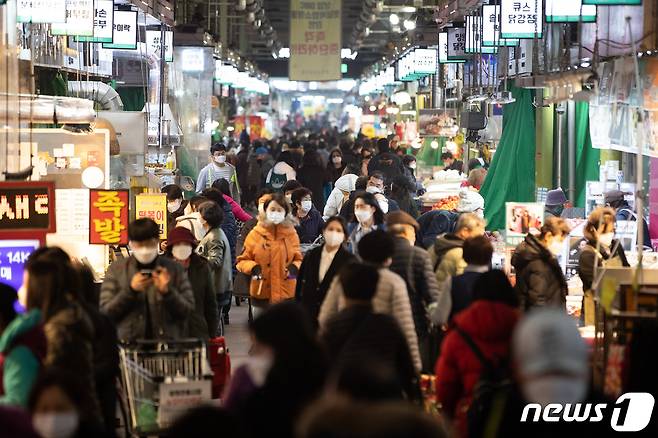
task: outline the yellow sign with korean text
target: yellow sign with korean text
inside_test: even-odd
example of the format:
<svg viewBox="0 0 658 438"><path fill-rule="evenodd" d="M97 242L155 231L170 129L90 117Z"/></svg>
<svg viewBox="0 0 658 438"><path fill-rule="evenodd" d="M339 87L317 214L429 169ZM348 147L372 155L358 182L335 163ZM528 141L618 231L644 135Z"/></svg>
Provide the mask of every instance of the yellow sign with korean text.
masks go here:
<svg viewBox="0 0 658 438"><path fill-rule="evenodd" d="M165 240L167 236L167 207L166 194L140 194L135 196L135 219L148 218L153 220L158 224L160 231L160 239Z"/></svg>
<svg viewBox="0 0 658 438"><path fill-rule="evenodd" d="M290 35L289 79L296 81L320 81L339 80L341 76L341 0L290 0L290 18L291 22Z"/></svg>

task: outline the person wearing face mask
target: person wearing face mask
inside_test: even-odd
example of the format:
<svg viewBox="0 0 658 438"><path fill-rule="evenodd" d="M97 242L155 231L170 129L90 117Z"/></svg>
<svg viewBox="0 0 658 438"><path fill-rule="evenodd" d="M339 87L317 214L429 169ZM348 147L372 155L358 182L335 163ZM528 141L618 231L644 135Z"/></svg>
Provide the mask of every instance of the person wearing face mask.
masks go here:
<svg viewBox="0 0 658 438"><path fill-rule="evenodd" d="M321 233L324 225L321 213L314 207L312 200L312 192L308 189L303 187L295 190L292 194L292 210L294 217L300 222L295 227L301 243L307 244L313 243Z"/></svg>
<svg viewBox="0 0 658 438"><path fill-rule="evenodd" d="M216 143L210 148L211 162L200 170L196 186L197 193L201 193L204 190L210 188L215 180L222 178L228 180L231 186L231 196L239 205L240 201L240 190L238 184L237 174L234 166L227 162L226 157L227 153L227 149L225 145L221 143Z"/></svg>
<svg viewBox="0 0 658 438"><path fill-rule="evenodd" d="M216 337L218 333L219 320L213 273L208 262L194 251L197 242L193 234L188 230L182 227L175 227L169 233L167 241L168 243L166 255L176 261L185 269L191 284L194 295L195 309L191 314L188 320L188 336L205 340Z"/></svg>
<svg viewBox="0 0 658 438"><path fill-rule="evenodd" d="M555 307L565 311L566 297L568 289L561 267L557 259L558 255L562 254L564 247L564 242L571 230L563 218L549 218L542 227L538 236L528 234L523 242L517 246L511 261L516 271L516 288L521 300L522 309L527 311L537 307Z"/></svg>
<svg viewBox="0 0 658 438"><path fill-rule="evenodd" d="M140 339L178 339L186 336L186 320L194 309L194 296L190 282L182 266L169 258L158 256L159 227L152 219L142 218L129 223L128 232L132 253L130 257L118 260L111 264L105 276L100 293L100 309L116 324L119 339L129 341Z"/></svg>
<svg viewBox="0 0 658 438"><path fill-rule="evenodd" d="M205 233L200 221L200 215L198 212L198 207L204 202L208 201L208 199L202 196L194 196L189 201L184 211L184 215L177 218L175 224L176 227L180 226L192 231L198 241L203 237Z"/></svg>
<svg viewBox="0 0 658 438"><path fill-rule="evenodd" d="M42 438L83 438L90 437L107 438L111 436L103 429L98 421L85 415L85 405L86 401L85 392L88 391L74 374L65 370L48 370L39 376L30 395L28 406L32 419L32 426Z"/></svg>
<svg viewBox="0 0 658 438"><path fill-rule="evenodd" d="M249 233L245 241L243 252L237 259L237 269L244 274L251 276L250 291L254 318L271 304L293 299L295 292L296 280L302 257L300 250L299 238L294 228L293 221L287 216L291 213L291 208L282 193L275 193L263 204L264 212L259 215L259 222Z"/></svg>
<svg viewBox="0 0 658 438"><path fill-rule="evenodd" d="M161 190L161 193L165 193L167 201L167 224L168 228L173 227L177 218L184 215L188 202L183 199L183 193L181 188L177 185L173 184L165 185Z"/></svg>
<svg viewBox="0 0 658 438"><path fill-rule="evenodd" d="M336 148L331 151L329 159L326 170L326 182L333 186L337 180L342 174L345 168L346 164L343 159L343 154L339 148Z"/></svg>
<svg viewBox="0 0 658 438"><path fill-rule="evenodd" d="M304 155L301 168L298 173L298 179L302 186L307 188L311 191L313 204L320 212L324 209L325 201L324 195L325 174L325 168L322 164L322 159L319 153L314 150L309 150Z"/></svg>
<svg viewBox="0 0 658 438"><path fill-rule="evenodd" d="M332 282L342 267L357 259L345 247L347 232L347 224L341 216L333 216L326 221L322 231L324 242L322 246L314 248L305 255L301 265L296 288L296 300L302 304L316 324L321 305Z"/></svg>
<svg viewBox="0 0 658 438"><path fill-rule="evenodd" d="M283 193L285 197L288 204L292 206L292 193L296 190L304 186L298 181L296 180L288 180L283 186L281 190Z"/></svg>
<svg viewBox="0 0 658 438"><path fill-rule="evenodd" d="M297 176L298 159L299 155L287 150L282 152L281 152L276 163L268 173L265 181L266 185L274 190L279 191L287 181L296 180Z"/></svg>
<svg viewBox="0 0 658 438"><path fill-rule="evenodd" d="M335 186L331 192L324 207L323 216L325 220L332 216L338 215L343 207L350 201L350 195L355 189L356 182L359 177L355 174L347 174L342 176L336 181ZM353 208L350 213L353 211Z"/></svg>
<svg viewBox="0 0 658 438"><path fill-rule="evenodd" d="M222 178L216 180L211 187L221 192L224 199L230 206L235 219L241 222L246 222L253 217L243 209L238 202L235 201L230 195L230 185L228 181Z"/></svg>
<svg viewBox="0 0 658 438"><path fill-rule="evenodd" d="M586 244L583 248L579 257L579 275L583 283L583 289L587 294L592 287L595 271L605 265L629 266L623 247L618 240L614 239L614 232L616 219L614 210L609 207L599 207L590 214L586 223L583 229L583 233L586 240Z"/></svg>
<svg viewBox="0 0 658 438"><path fill-rule="evenodd" d="M561 217L565 207L565 205L568 201L564 192L561 188L557 188L552 190L548 191L545 203L545 219L553 217Z"/></svg>
<svg viewBox="0 0 658 438"><path fill-rule="evenodd" d="M196 248L196 252L207 260L210 268L213 274L214 282L214 290L216 294L216 300L222 312L223 324L229 324L228 307L231 301L232 279L232 264L230 243L226 235L221 227L224 213L221 208L214 202L204 202L199 208L199 212L201 216L201 222L204 228L205 234Z"/></svg>
<svg viewBox="0 0 658 438"><path fill-rule="evenodd" d="M354 214L353 219L348 226L348 247L352 253L358 256L358 244L361 238L372 231L385 228L384 219L384 214L376 197L372 193L366 192L361 192L356 195L354 199Z"/></svg>
<svg viewBox="0 0 658 438"><path fill-rule="evenodd" d="M407 154L403 156L402 161L404 167L405 173L410 182L413 187L409 194L413 197L422 195L425 191L421 181L418 180L416 176L417 163L415 155Z"/></svg>
<svg viewBox="0 0 658 438"><path fill-rule="evenodd" d="M366 187L366 191L375 195L384 214L388 213L388 211L398 211L400 208L397 202L389 197L385 193L384 176L380 171L375 171L369 175Z"/></svg>

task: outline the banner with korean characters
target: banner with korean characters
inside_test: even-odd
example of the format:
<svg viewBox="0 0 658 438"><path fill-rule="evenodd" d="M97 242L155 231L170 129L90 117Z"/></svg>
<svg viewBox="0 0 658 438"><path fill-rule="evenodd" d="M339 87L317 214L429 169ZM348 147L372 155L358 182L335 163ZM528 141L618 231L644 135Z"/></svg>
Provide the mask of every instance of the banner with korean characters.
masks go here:
<svg viewBox="0 0 658 438"><path fill-rule="evenodd" d="M543 20L543 0L501 0L501 38L514 38L523 39L542 38Z"/></svg>
<svg viewBox="0 0 658 438"><path fill-rule="evenodd" d="M165 240L167 236L167 207L166 194L138 194L135 198L135 219L148 218L153 220L158 224L160 231L160 239Z"/></svg>
<svg viewBox="0 0 658 438"><path fill-rule="evenodd" d="M94 0L67 0L65 9L66 13L66 23L52 24L51 29L51 35L85 36L92 37L94 30Z"/></svg>
<svg viewBox="0 0 658 438"><path fill-rule="evenodd" d="M295 81L320 81L339 80L341 76L341 18L342 4L341 0L290 0L290 44L289 79Z"/></svg>
<svg viewBox="0 0 658 438"><path fill-rule="evenodd" d="M89 199L89 244L101 244L124 245L128 243L129 203L129 190L109 190L91 189Z"/></svg>
<svg viewBox="0 0 658 438"><path fill-rule="evenodd" d="M137 11L128 11L116 10L114 12L113 35L111 43L103 43L103 48L108 49L114 49L135 50L137 46L138 18Z"/></svg>
<svg viewBox="0 0 658 438"><path fill-rule="evenodd" d="M145 30L146 38L146 46L147 54L152 54L160 57L161 47L162 47L161 40L161 36L162 34L160 30ZM165 36L164 40L165 62L173 62L173 31L164 31Z"/></svg>
<svg viewBox="0 0 658 438"><path fill-rule="evenodd" d="M16 7L16 20L20 23L66 23L66 0L17 0ZM1 0L0 4L4 4Z"/></svg>
<svg viewBox="0 0 658 438"><path fill-rule="evenodd" d="M93 36L89 37L76 37L76 41L102 42L107 43L111 43L113 39L114 17L113 0L96 0L94 6L94 21Z"/></svg>

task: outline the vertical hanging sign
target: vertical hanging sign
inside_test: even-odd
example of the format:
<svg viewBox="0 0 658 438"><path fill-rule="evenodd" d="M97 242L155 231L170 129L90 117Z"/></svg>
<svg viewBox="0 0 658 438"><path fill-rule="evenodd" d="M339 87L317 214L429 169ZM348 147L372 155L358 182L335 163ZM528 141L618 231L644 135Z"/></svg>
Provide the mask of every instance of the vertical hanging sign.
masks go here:
<svg viewBox="0 0 658 438"><path fill-rule="evenodd" d="M94 6L94 22L93 37L77 37L75 41L83 41L98 42L111 43L113 39L113 29L114 19L113 0L96 0Z"/></svg>
<svg viewBox="0 0 658 438"><path fill-rule="evenodd" d="M516 38L523 39L542 38L543 20L543 0L501 0L501 36L504 38Z"/></svg>
<svg viewBox="0 0 658 438"><path fill-rule="evenodd" d="M137 48L137 33L138 29L137 16L137 11L126 11L116 10L114 13L113 34L112 43L103 43L103 48L116 49L126 49L133 50Z"/></svg>
<svg viewBox="0 0 658 438"><path fill-rule="evenodd" d="M52 24L51 31L52 35L85 36L89 37L93 36L94 28L94 0L67 0L65 9L66 17L66 23Z"/></svg>
<svg viewBox="0 0 658 438"><path fill-rule="evenodd" d="M466 38L465 53L496 53L496 47L487 46L483 46L482 41L482 17L478 16L466 16Z"/></svg>
<svg viewBox="0 0 658 438"><path fill-rule="evenodd" d="M290 0L290 44L289 79L300 81L318 81L337 80L341 78L341 0Z"/></svg>
<svg viewBox="0 0 658 438"><path fill-rule="evenodd" d="M465 27L456 27L452 28L449 28L447 34L447 60L453 60L464 59L466 55L465 53L466 31Z"/></svg>
<svg viewBox="0 0 658 438"><path fill-rule="evenodd" d="M484 5L482 8L482 12L484 20L482 26L482 46L515 46L519 43L518 39L502 39L500 35L500 6L494 5Z"/></svg>
<svg viewBox="0 0 658 438"><path fill-rule="evenodd" d="M161 45L161 30L146 30L146 42L147 54L153 54L160 57ZM173 62L173 31L165 31L165 40L164 44L165 52L165 62Z"/></svg>
<svg viewBox="0 0 658 438"><path fill-rule="evenodd" d="M66 23L66 0L17 0L17 22L50 23ZM0 0L0 4L4 3Z"/></svg>

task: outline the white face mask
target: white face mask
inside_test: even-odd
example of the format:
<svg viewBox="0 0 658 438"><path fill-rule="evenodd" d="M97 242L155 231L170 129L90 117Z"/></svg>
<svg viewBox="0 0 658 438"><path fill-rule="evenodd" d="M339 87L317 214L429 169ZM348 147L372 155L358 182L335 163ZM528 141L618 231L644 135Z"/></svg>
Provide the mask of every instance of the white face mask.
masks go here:
<svg viewBox="0 0 658 438"><path fill-rule="evenodd" d="M557 256L561 255L564 251L564 242L562 241L554 240L549 247L550 252L555 256Z"/></svg>
<svg viewBox="0 0 658 438"><path fill-rule="evenodd" d="M575 403L583 401L587 393L587 385L585 379L573 377L555 376L548 376L546 377L533 379L523 384L522 391L528 402L534 403L538 403L544 406L551 403L558 403L562 404L571 403Z"/></svg>
<svg viewBox="0 0 658 438"><path fill-rule="evenodd" d="M409 163L408 167L412 169L416 169L417 165L416 162L412 162L410 163Z"/></svg>
<svg viewBox="0 0 658 438"><path fill-rule="evenodd" d="M325 231L323 234L324 239L327 245L334 247L339 245L343 243L344 241L344 235L342 232L334 231Z"/></svg>
<svg viewBox="0 0 658 438"><path fill-rule="evenodd" d="M133 254L139 263L146 265L152 263L158 255L158 247L156 246L154 247L142 247L133 249Z"/></svg>
<svg viewBox="0 0 658 438"><path fill-rule="evenodd" d="M173 246L172 251L172 255L178 260L182 261L187 260L191 255L194 249L188 244L178 244Z"/></svg>
<svg viewBox="0 0 658 438"><path fill-rule="evenodd" d="M332 158L332 162L335 164L340 164L342 162L342 158L339 156L335 156Z"/></svg>
<svg viewBox="0 0 658 438"><path fill-rule="evenodd" d="M382 193L382 190L379 188L375 186L367 186L366 191L369 193L375 194Z"/></svg>
<svg viewBox="0 0 658 438"><path fill-rule="evenodd" d="M612 232L608 233L604 233L599 235L599 239L598 239L600 244L606 247L611 247L613 238L614 238L614 234L615 233Z"/></svg>
<svg viewBox="0 0 658 438"><path fill-rule="evenodd" d="M285 213L281 212L273 211L267 211L266 216L268 221L276 225L282 223L285 218Z"/></svg>
<svg viewBox="0 0 658 438"><path fill-rule="evenodd" d="M305 200L301 202L301 210L305 211L303 212L308 212L311 210L312 206L312 201L308 200Z"/></svg>
<svg viewBox="0 0 658 438"><path fill-rule="evenodd" d="M180 207L182 203L182 200L180 199L176 199L178 200L171 201L167 203L167 208L170 213L173 213L177 211Z"/></svg>
<svg viewBox="0 0 658 438"><path fill-rule="evenodd" d="M370 220L373 215L373 213L371 210L367 210L363 209L364 210L355 210L355 216L360 224L368 221L369 220Z"/></svg>
<svg viewBox="0 0 658 438"><path fill-rule="evenodd" d="M79 425L79 418L77 412L73 411L74 412L58 412L38 413L34 414L32 421L34 428L42 438L68 438L73 436L77 430Z"/></svg>
<svg viewBox="0 0 658 438"><path fill-rule="evenodd" d="M226 156L224 155L220 155L218 156L214 156L214 161L218 164L224 164L226 161Z"/></svg>
<svg viewBox="0 0 658 438"><path fill-rule="evenodd" d="M384 214L388 213L389 209L389 204L388 200L378 200L378 203L380 207Z"/></svg>

